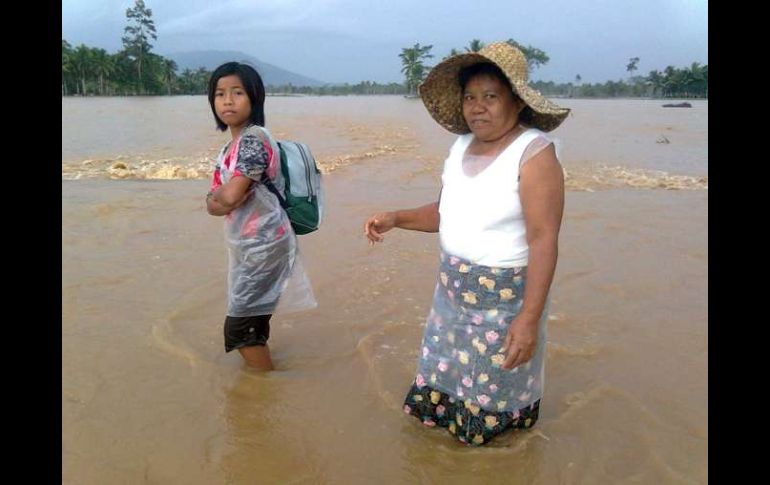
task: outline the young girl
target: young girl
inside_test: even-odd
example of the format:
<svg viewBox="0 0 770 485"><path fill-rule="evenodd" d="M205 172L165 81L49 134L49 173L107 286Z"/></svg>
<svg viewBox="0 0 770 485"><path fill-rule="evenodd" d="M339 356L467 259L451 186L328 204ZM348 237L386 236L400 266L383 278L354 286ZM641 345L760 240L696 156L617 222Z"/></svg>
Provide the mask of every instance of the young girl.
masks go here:
<svg viewBox="0 0 770 485"><path fill-rule="evenodd" d="M281 310L295 310L316 306L306 275L299 261L296 238L287 215L276 198L263 183L268 177L279 191L283 191L285 184L280 168L280 156L277 144L264 127L265 121L264 111L265 91L260 75L250 66L230 61L218 67L213 73L208 86L208 98L218 129L224 131L229 128L232 138L219 153L210 190L206 197L207 213L225 218L225 239L229 255L228 294L228 309L224 324L225 351L238 350L248 366L269 371L273 366L267 342L270 330L269 322L282 294L289 293L291 297L281 299Z"/></svg>

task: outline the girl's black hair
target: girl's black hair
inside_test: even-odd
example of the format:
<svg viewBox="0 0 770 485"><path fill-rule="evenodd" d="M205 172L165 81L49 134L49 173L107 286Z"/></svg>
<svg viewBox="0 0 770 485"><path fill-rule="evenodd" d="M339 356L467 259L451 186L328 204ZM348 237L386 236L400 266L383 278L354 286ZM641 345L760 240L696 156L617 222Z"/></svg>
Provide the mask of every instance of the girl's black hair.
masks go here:
<svg viewBox="0 0 770 485"><path fill-rule="evenodd" d="M217 67L212 74L208 84L208 98L212 112L219 130L224 131L229 127L217 116L214 100L217 84L220 78L232 75L237 75L243 84L251 103L251 107L250 122L259 126L265 126L264 104L265 98L265 88L261 77L257 71L252 67L246 64L235 62L228 62Z"/></svg>

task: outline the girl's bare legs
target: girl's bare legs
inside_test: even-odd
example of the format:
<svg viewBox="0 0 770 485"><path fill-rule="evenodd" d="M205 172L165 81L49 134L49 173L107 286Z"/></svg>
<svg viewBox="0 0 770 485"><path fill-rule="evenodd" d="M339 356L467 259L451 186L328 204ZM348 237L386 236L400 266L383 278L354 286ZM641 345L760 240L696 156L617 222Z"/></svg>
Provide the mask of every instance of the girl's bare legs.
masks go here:
<svg viewBox="0 0 770 485"><path fill-rule="evenodd" d="M250 367L258 370L262 370L266 371L274 369L270 354L269 348L266 343L264 346L250 346L242 347L238 349L246 364Z"/></svg>

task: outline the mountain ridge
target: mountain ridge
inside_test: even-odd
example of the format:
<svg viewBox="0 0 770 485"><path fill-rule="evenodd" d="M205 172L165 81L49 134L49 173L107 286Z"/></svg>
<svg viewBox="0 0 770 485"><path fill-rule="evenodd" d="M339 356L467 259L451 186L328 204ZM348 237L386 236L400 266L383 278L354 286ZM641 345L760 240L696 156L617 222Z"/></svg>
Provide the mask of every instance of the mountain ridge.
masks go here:
<svg viewBox="0 0 770 485"><path fill-rule="evenodd" d="M179 73L186 69L195 70L201 67L211 71L223 63L231 61L243 62L256 68L266 86L274 86L290 84L297 87L301 86L318 87L330 84L325 82L299 74L260 60L255 57L240 51L196 50L170 53L163 56L171 59L177 64Z"/></svg>

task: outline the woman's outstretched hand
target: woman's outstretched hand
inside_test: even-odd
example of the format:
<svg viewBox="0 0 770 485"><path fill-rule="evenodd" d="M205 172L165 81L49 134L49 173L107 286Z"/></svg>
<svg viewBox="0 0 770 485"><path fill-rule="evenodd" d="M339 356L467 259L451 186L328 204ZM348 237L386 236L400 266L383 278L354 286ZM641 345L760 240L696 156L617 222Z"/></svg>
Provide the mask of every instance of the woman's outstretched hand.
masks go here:
<svg viewBox="0 0 770 485"><path fill-rule="evenodd" d="M364 225L364 235L368 238L370 246L377 242L381 242L385 239L382 234L390 230L395 227L396 219L395 212L384 212L375 214L367 219Z"/></svg>

